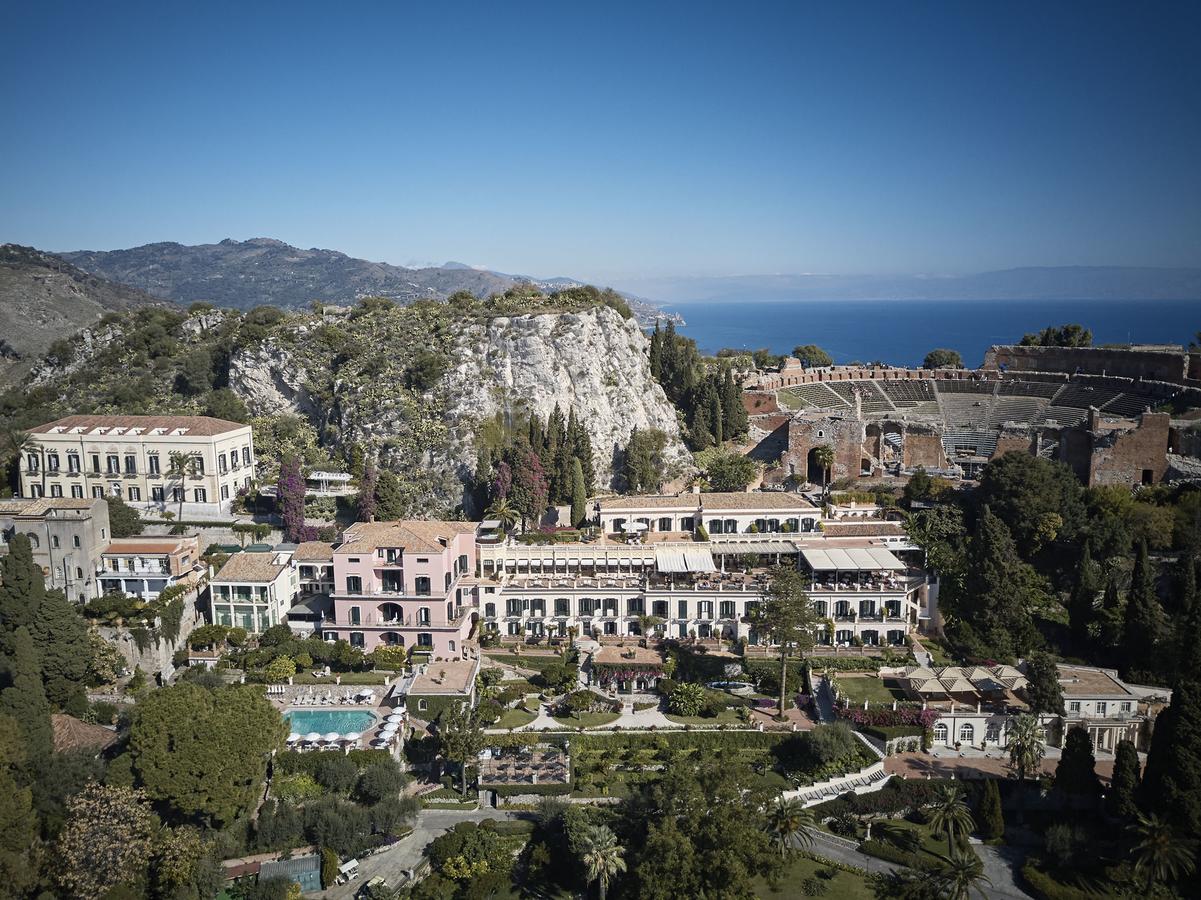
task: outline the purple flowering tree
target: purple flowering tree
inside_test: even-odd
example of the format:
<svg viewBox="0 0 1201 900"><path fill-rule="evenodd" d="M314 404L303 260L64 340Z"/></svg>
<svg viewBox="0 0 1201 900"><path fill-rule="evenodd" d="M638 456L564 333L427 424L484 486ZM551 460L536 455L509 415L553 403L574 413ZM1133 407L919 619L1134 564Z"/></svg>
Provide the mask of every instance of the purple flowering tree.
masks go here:
<svg viewBox="0 0 1201 900"><path fill-rule="evenodd" d="M296 543L317 539L317 528L305 524L305 484L299 459L295 457L289 457L281 463L279 480L277 484L277 497L284 526L285 539Z"/></svg>

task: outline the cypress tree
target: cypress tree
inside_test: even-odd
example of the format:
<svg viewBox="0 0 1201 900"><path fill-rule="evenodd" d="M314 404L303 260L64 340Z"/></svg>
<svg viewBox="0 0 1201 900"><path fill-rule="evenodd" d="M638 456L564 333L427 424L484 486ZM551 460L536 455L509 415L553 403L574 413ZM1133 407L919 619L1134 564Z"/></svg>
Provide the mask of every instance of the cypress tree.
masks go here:
<svg viewBox="0 0 1201 900"><path fill-rule="evenodd" d="M1078 567L1076 583L1069 599L1069 618L1071 631L1077 643L1082 644L1088 640L1088 628L1094 618L1094 605L1098 588L1098 575L1097 566L1093 563L1087 542L1084 547Z"/></svg>
<svg viewBox="0 0 1201 900"><path fill-rule="evenodd" d="M1137 549L1131 586L1123 616L1121 653L1125 673L1152 672L1157 668L1156 649L1162 632L1163 614L1155 592L1154 576L1145 541L1140 541Z"/></svg>
<svg viewBox="0 0 1201 900"><path fill-rule="evenodd" d="M708 398L714 443L719 446L724 442L726 436L723 427L723 408L718 394L711 384L707 388Z"/></svg>
<svg viewBox="0 0 1201 900"><path fill-rule="evenodd" d="M1142 807L1167 819L1183 834L1201 834L1201 682L1195 676L1181 680L1174 688L1171 703L1157 718L1139 795Z"/></svg>
<svg viewBox="0 0 1201 900"><path fill-rule="evenodd" d="M735 381L732 371L728 366L725 370L721 392L723 409L725 420L725 430L727 438L741 437L748 432L748 415L742 400L742 393L740 385Z"/></svg>
<svg viewBox="0 0 1201 900"><path fill-rule="evenodd" d="M30 626L34 622L45 595L45 581L40 567L34 562L30 540L26 534L16 533L9 542L7 556L0 560L0 623L6 636L10 636L18 628ZM6 641L6 645L11 653L11 643Z"/></svg>
<svg viewBox="0 0 1201 900"><path fill-rule="evenodd" d="M986 840L996 840L1002 838L1004 834L1004 819L1000 795L996 780L990 778L985 781L985 786L977 816L980 831Z"/></svg>
<svg viewBox="0 0 1201 900"><path fill-rule="evenodd" d="M67 601L61 591L55 590L46 593L35 621L29 630L37 653L47 695L54 705L69 710L85 706L84 685L87 677L90 654L87 629L77 609Z"/></svg>
<svg viewBox="0 0 1201 900"><path fill-rule="evenodd" d="M965 625L980 637L988 654L1005 660L1027 652L1035 645L1038 637L1030 611L1044 599L1040 581L1032 568L1022 561L1007 526L985 506L979 518L976 534L969 545L963 602L958 624Z"/></svg>
<svg viewBox="0 0 1201 900"><path fill-rule="evenodd" d="M1192 610L1196 602L1197 589L1196 570L1196 559L1192 553L1181 554L1178 565L1176 605L1179 612L1187 614Z"/></svg>
<svg viewBox="0 0 1201 900"><path fill-rule="evenodd" d="M1055 789L1070 797L1084 801L1097 797L1100 792L1100 785L1095 769L1095 759L1092 742L1086 729L1076 724L1068 730L1059 762L1055 774Z"/></svg>
<svg viewBox="0 0 1201 900"><path fill-rule="evenodd" d="M11 641L12 651L6 663L6 686L0 693L0 712L12 716L19 724L32 760L42 758L51 753L51 740L50 707L45 694L33 639L28 628L21 626L13 632Z"/></svg>
<svg viewBox="0 0 1201 900"><path fill-rule="evenodd" d="M1106 796L1106 806L1110 815L1122 819L1132 820L1138 813L1136 800L1140 779L1140 765L1135 746L1130 740L1121 740L1116 747L1114 765L1110 788Z"/></svg>
<svg viewBox="0 0 1201 900"><path fill-rule="evenodd" d="M712 430L712 424L709 405L701 402L695 408L691 432L691 444L695 450L704 450L712 446L713 439Z"/></svg>
<svg viewBox="0 0 1201 900"><path fill-rule="evenodd" d="M660 328L659 320L656 320L655 326L650 339L649 361L652 377L657 381L661 381L662 375L662 334Z"/></svg>
<svg viewBox="0 0 1201 900"><path fill-rule="evenodd" d="M577 528L586 517L587 513L586 505L587 498L582 467L578 458L572 458L571 485L571 524Z"/></svg>

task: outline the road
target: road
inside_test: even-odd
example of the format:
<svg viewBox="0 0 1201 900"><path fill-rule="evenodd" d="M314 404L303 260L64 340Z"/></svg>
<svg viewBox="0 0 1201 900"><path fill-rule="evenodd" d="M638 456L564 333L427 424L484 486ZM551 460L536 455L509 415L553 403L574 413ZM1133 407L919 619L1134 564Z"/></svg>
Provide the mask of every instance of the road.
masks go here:
<svg viewBox="0 0 1201 900"><path fill-rule="evenodd" d="M421 810L415 823L413 832L391 848L368 857L360 861L360 876L347 884L333 887L314 895L332 900L346 900L353 897L355 892L373 877L383 877L389 886L398 886L404 882L405 874L420 862L425 846L460 822L513 818L517 813L495 809L468 810Z"/></svg>

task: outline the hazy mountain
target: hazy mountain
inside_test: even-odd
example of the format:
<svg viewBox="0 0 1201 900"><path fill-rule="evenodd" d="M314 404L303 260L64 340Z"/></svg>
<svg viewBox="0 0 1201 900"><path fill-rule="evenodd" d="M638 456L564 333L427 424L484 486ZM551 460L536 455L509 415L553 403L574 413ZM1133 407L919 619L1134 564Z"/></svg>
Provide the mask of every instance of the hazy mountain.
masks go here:
<svg viewBox="0 0 1201 900"><path fill-rule="evenodd" d="M202 300L220 307L247 309L264 303L290 309L306 306L316 299L327 304L347 305L364 296L386 296L405 303L420 299L441 299L463 289L481 298L527 281L547 290L581 283L559 278L546 281L490 271L451 261L443 266L408 268L358 259L337 251L313 248L305 251L274 239L258 238L245 241L224 240L219 243L189 246L171 242L150 244L125 250L67 252L58 255L85 270L185 305ZM654 309L635 301L635 313L642 322L653 318Z"/></svg>
<svg viewBox="0 0 1201 900"><path fill-rule="evenodd" d="M739 275L723 277L660 278L625 282L618 287L654 297L657 302L670 303L697 301L746 302L760 300L848 299L1065 300L1091 299L1158 300L1201 299L1201 269L1193 268L1112 267L1026 267L962 276L861 276L818 274Z"/></svg>
<svg viewBox="0 0 1201 900"><path fill-rule="evenodd" d="M32 248L13 244L0 245L0 380L15 380L58 339L67 337L98 320L105 312L164 302L141 291L88 273L57 257Z"/></svg>

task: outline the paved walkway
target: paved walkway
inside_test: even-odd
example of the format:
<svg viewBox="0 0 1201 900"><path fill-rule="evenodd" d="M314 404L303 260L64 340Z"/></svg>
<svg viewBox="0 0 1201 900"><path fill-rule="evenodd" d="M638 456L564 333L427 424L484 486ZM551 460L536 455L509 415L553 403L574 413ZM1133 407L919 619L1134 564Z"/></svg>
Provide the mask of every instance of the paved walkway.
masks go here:
<svg viewBox="0 0 1201 900"><path fill-rule="evenodd" d="M833 722L836 717L834 712L835 706L833 694L828 676L823 675L816 689L814 698L819 717L823 723Z"/></svg>
<svg viewBox="0 0 1201 900"><path fill-rule="evenodd" d="M1019 848L1007 845L994 846L973 842L973 848L982 861L985 874L991 881L991 887L986 887L985 892L989 898L1002 898L1002 900L1030 900L1030 896L1018 885L1019 873L1026 856L1025 852Z"/></svg>
<svg viewBox="0 0 1201 900"><path fill-rule="evenodd" d="M1014 776L1008 765L1008 756L999 749L983 752L976 750L966 750L961 753L952 750L942 749L928 753L905 753L891 755L884 760L887 773L909 778L997 778L1006 779ZM1096 771L1103 784L1108 784L1113 772L1114 761L1111 755L1098 755L1096 762ZM1041 762L1041 772L1053 775L1058 764L1060 752L1058 748L1048 748L1046 757Z"/></svg>
<svg viewBox="0 0 1201 900"><path fill-rule="evenodd" d="M390 887L396 887L404 883L406 873L419 863L426 846L439 836L463 821L482 821L486 819L502 819L516 817L519 813L498 809L466 810L421 810L414 825L414 831L391 848L362 859L359 866L359 877L344 885L335 886L316 895L333 900L347 900L372 877L383 877Z"/></svg>

